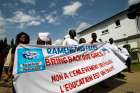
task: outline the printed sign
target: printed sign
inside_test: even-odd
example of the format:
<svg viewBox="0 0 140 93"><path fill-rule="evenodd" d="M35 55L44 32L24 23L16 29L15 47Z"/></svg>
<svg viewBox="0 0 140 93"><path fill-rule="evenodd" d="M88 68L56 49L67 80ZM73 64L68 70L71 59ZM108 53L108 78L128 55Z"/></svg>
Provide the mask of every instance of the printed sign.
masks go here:
<svg viewBox="0 0 140 93"><path fill-rule="evenodd" d="M24 47L21 46L16 49L15 62L14 67L14 71L13 73L15 78L14 85L17 93L74 93L82 90L88 87L96 84L118 73L124 69L126 68L122 60L122 54L118 53L117 54L109 48L110 45L106 43L98 43L93 45L89 45L69 46L66 47L62 46L46 46L42 47L34 46L28 46L24 45Z"/></svg>

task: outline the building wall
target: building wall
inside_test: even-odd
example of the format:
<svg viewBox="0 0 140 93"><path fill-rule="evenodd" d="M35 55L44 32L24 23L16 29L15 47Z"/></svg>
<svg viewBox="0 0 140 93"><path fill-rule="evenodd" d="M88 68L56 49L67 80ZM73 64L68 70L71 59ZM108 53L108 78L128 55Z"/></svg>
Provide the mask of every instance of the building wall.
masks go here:
<svg viewBox="0 0 140 93"><path fill-rule="evenodd" d="M117 43L118 47L121 47L126 44L130 44L131 46L131 48L137 48L138 46L137 40L139 39L132 39L134 40L125 41Z"/></svg>
<svg viewBox="0 0 140 93"><path fill-rule="evenodd" d="M95 32L97 34L98 38L98 39L102 39L104 41L108 41L109 38L114 38L112 39L116 40L124 38L127 38L129 36L135 35L139 33L140 33L137 29L136 21L131 19L128 19L126 15L124 14L122 15L116 16L116 17L109 20L96 26L81 34L79 34L81 38L82 37L85 38L89 43L91 40L91 33ZM119 41L118 46L121 46L128 43L131 44L132 48L134 48L138 47L138 43L137 41L139 40L134 39L136 40L131 40L120 42ZM115 22L116 20L120 20L120 26L116 26ZM104 34L103 35L103 31L106 31L104 30L108 30L108 32Z"/></svg>

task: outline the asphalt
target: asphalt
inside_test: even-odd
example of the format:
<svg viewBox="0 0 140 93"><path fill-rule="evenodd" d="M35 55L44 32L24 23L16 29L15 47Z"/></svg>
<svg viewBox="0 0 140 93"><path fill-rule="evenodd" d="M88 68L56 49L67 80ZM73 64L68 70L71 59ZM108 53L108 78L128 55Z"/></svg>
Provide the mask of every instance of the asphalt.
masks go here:
<svg viewBox="0 0 140 93"><path fill-rule="evenodd" d="M95 85L95 86L93 90L95 91L92 93L140 93L140 79L139 81L140 77L140 72L129 73L127 72L123 72L123 75L124 73L126 77L124 79L114 78L109 78L107 81L107 83L109 87L108 88L104 88L97 85L99 84ZM0 80L0 93L12 93L11 91L11 87L9 83L11 82L5 82L2 80ZM88 93L87 91L86 93Z"/></svg>

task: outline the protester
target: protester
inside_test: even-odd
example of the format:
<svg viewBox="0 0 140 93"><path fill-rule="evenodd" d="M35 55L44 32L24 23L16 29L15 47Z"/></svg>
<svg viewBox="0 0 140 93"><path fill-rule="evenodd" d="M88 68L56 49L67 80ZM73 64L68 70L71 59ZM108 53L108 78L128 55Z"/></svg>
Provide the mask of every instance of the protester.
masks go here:
<svg viewBox="0 0 140 93"><path fill-rule="evenodd" d="M80 93L87 93L88 90L88 93L93 92L90 88L86 88L88 89L85 89L79 92ZM87 42L86 41L85 38L80 38L79 40L79 44L83 44Z"/></svg>
<svg viewBox="0 0 140 93"><path fill-rule="evenodd" d="M96 33L92 33L91 36L92 39L91 44L97 43L98 42L97 39L97 34ZM109 87L105 81L103 81L98 84L104 88L109 88Z"/></svg>
<svg viewBox="0 0 140 93"><path fill-rule="evenodd" d="M14 62L14 56L16 48L19 44L29 44L30 40L30 39L29 35L24 32L20 32L22 33L17 34L16 39L16 44L12 49L11 53L12 57L12 63L10 69L12 70L10 70L12 73Z"/></svg>
<svg viewBox="0 0 140 93"><path fill-rule="evenodd" d="M29 44L30 40L30 39L29 35L24 32L20 32L22 33L17 34L16 39L16 45L10 49L8 55L11 55L9 56L11 57L7 56L7 60L6 60L5 64L8 63L9 63L9 67L8 65L9 69L8 67L9 72L9 76L8 79L12 79L13 78L12 75L13 68L14 62L14 58L16 47L20 44ZM12 87L12 92L15 93L16 93L14 87ZM13 80L12 83L13 84ZM14 85L12 85L12 86L13 86Z"/></svg>
<svg viewBox="0 0 140 93"><path fill-rule="evenodd" d="M115 51L119 51L118 47L117 46L114 42L114 39L113 38L109 38L110 48Z"/></svg>
<svg viewBox="0 0 140 93"><path fill-rule="evenodd" d="M92 33L91 36L92 40L91 40L90 44L98 43L97 40L97 34L96 33ZM82 91L82 93L93 93L94 91L94 86L92 86ZM99 83L100 86L104 88L108 88L109 86L105 83L107 82L103 81Z"/></svg>
<svg viewBox="0 0 140 93"><path fill-rule="evenodd" d="M71 30L70 29L69 34L70 37L65 39L63 42L63 46L74 45L78 45L78 41L75 39L76 35L76 31L75 30Z"/></svg>
<svg viewBox="0 0 140 93"><path fill-rule="evenodd" d="M80 38L79 40L79 44L86 43L86 42L85 38Z"/></svg>
<svg viewBox="0 0 140 93"><path fill-rule="evenodd" d="M39 33L38 35L37 44L40 45L52 45L52 39L51 41L50 34L47 32L43 32L45 33Z"/></svg>
<svg viewBox="0 0 140 93"><path fill-rule="evenodd" d="M114 39L113 38L109 38L110 47L109 48L114 51L116 52L120 52L119 48L117 46L114 42ZM125 78L125 75L120 72L120 74L119 72L116 76L119 78L123 78L121 79Z"/></svg>
<svg viewBox="0 0 140 93"><path fill-rule="evenodd" d="M96 41L97 37L97 34L96 33L92 33L91 35L92 41L91 40L90 44L97 43L97 39Z"/></svg>
<svg viewBox="0 0 140 93"><path fill-rule="evenodd" d="M128 57L126 60L126 63L125 63L127 66L127 71L130 72L131 72L131 65L132 61L131 63L131 57L125 45L121 48L120 48L122 53Z"/></svg>

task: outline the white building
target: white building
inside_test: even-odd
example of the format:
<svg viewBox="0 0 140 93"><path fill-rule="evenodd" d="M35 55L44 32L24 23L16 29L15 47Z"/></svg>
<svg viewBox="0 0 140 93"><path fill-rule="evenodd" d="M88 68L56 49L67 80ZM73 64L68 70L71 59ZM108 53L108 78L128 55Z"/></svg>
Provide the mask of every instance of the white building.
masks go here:
<svg viewBox="0 0 140 93"><path fill-rule="evenodd" d="M94 25L82 31L78 32L78 34L80 38L85 38L87 42L88 40L90 43L91 37L91 33L95 32L97 34L98 40L101 39L103 40L101 41L107 41L110 39L108 38L113 38L118 46L122 46L126 44L130 44L131 46L131 48L136 48L140 47L140 30L138 30L139 27L138 26L139 22L138 21L140 18L134 19L128 19L127 14L127 10L125 10L109 18L102 21L101 22Z"/></svg>

